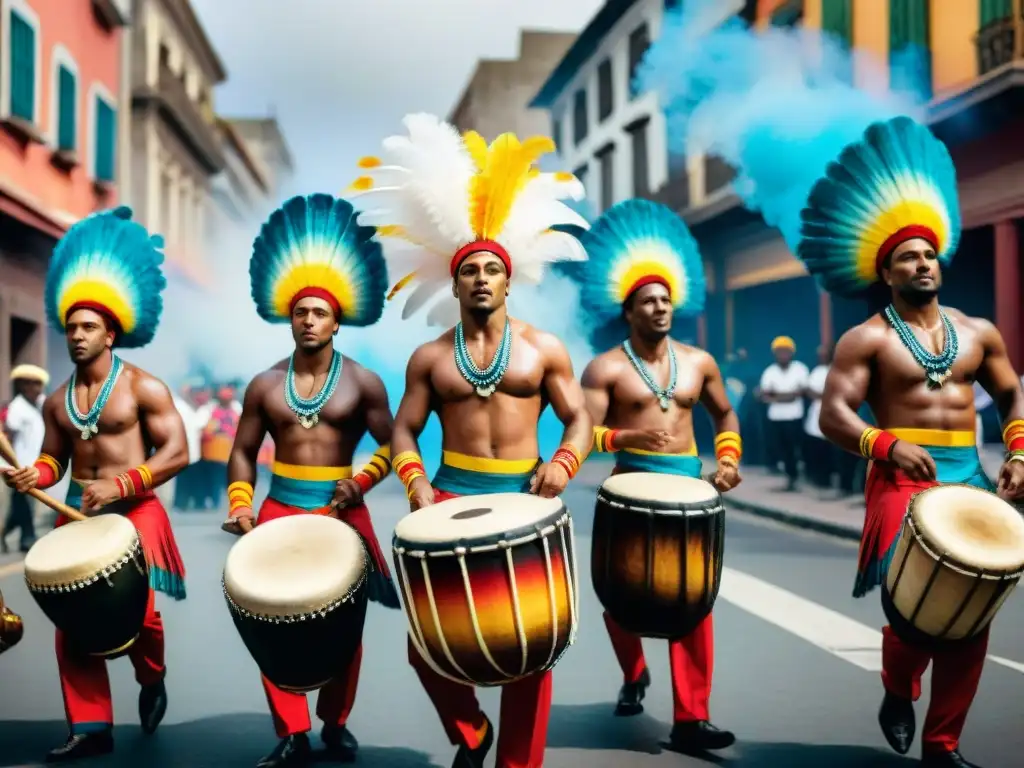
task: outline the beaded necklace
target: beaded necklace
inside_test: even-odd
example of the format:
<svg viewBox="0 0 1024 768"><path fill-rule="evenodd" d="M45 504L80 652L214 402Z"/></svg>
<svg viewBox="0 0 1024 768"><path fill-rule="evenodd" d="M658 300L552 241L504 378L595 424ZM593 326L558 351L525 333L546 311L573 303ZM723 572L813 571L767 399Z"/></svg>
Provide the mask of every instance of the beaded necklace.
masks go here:
<svg viewBox="0 0 1024 768"><path fill-rule="evenodd" d="M483 370L479 369L471 357L466 342L463 325L460 321L455 328L455 348L454 353L456 366L465 380L473 386L480 397L489 398L496 390L498 384L505 374L509 366L512 338L510 321L506 318L502 339L489 366Z"/></svg>
<svg viewBox="0 0 1024 768"><path fill-rule="evenodd" d="M329 370L324 384L319 393L308 399L300 396L295 387L294 352L290 359L286 378L284 395L286 404L296 415L301 426L309 430L318 424L320 412L333 395L340 378L344 358L334 349Z"/></svg>
<svg viewBox="0 0 1024 768"><path fill-rule="evenodd" d="M895 331L904 345L911 353L917 362L926 371L928 388L939 389L951 375L951 369L959 351L958 335L948 316L940 309L939 311L945 334L943 350L937 355L931 353L922 345L910 327L899 315L891 303L885 310L885 317Z"/></svg>
<svg viewBox="0 0 1024 768"><path fill-rule="evenodd" d="M82 440L88 440L98 433L98 421L105 406L124 367L123 363L117 355L112 354L110 368L101 388L97 398L87 413L83 414L78 408L75 395L77 376L77 370L73 372L66 389L65 400L65 408L69 419L74 428L79 431Z"/></svg>
<svg viewBox="0 0 1024 768"><path fill-rule="evenodd" d="M660 408L664 411L668 411L677 383L677 362L674 347L669 339L669 355L670 373L668 386L664 388L659 387L643 360L634 351L631 343L628 339L623 342L623 348L629 360L640 377L651 391L657 397Z"/></svg>

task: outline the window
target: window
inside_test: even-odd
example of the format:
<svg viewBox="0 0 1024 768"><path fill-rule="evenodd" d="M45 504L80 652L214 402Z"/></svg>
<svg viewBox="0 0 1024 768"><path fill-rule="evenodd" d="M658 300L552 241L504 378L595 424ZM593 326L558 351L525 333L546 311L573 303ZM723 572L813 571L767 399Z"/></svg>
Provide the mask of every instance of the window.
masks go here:
<svg viewBox="0 0 1024 768"><path fill-rule="evenodd" d="M585 184L585 181L588 174L589 166L585 163L577 168L573 171L573 175L583 184Z"/></svg>
<svg viewBox="0 0 1024 768"><path fill-rule="evenodd" d="M1013 0L979 0L980 27L984 27L993 22L1001 21L1012 18Z"/></svg>
<svg viewBox="0 0 1024 768"><path fill-rule="evenodd" d="M822 31L844 50L848 51L852 48L853 28L853 0L822 0ZM844 58L842 64L844 71L839 73L848 83L853 81L852 59Z"/></svg>
<svg viewBox="0 0 1024 768"><path fill-rule="evenodd" d="M577 146L586 138L588 133L587 112L587 93L585 89L581 88L574 93L573 114L573 132L574 142Z"/></svg>
<svg viewBox="0 0 1024 768"><path fill-rule="evenodd" d="M602 121L612 114L614 106L613 101L612 63L610 57L601 63L598 68L598 87L599 95L598 118Z"/></svg>
<svg viewBox="0 0 1024 768"><path fill-rule="evenodd" d="M94 135L94 161L93 176L96 181L110 183L115 180L117 129L117 112L113 105L113 99L98 92L94 96L94 118L95 122Z"/></svg>
<svg viewBox="0 0 1024 768"><path fill-rule="evenodd" d="M75 71L67 64L62 62L57 64L55 81L56 101L56 148L60 151L73 151L77 149L77 79Z"/></svg>
<svg viewBox="0 0 1024 768"><path fill-rule="evenodd" d="M630 98L634 98L638 94L635 82L636 72L650 45L649 27L645 22L630 34L628 43L629 63L629 89Z"/></svg>
<svg viewBox="0 0 1024 768"><path fill-rule="evenodd" d="M633 179L633 197L646 197L650 193L648 147L647 136L650 119L646 117L626 127L631 139L632 169Z"/></svg>
<svg viewBox="0 0 1024 768"><path fill-rule="evenodd" d="M771 18L771 25L777 27L793 27L802 21L804 13L804 5L803 0L786 0L773 11Z"/></svg>
<svg viewBox="0 0 1024 768"><path fill-rule="evenodd" d="M1013 0L979 0L979 29L976 41L976 51L979 75L983 75L1011 61L1015 54L1015 35L1013 19Z"/></svg>
<svg viewBox="0 0 1024 768"><path fill-rule="evenodd" d="M557 118L552 118L552 138L556 146L556 152L560 152L562 136L562 124L561 120Z"/></svg>
<svg viewBox="0 0 1024 768"><path fill-rule="evenodd" d="M595 154L600 166L600 205L602 212L614 205L614 166L615 148L614 144L610 143Z"/></svg>
<svg viewBox="0 0 1024 768"><path fill-rule="evenodd" d="M34 18L27 9L20 6L11 7L9 15L10 65L9 74L9 114L35 124L38 106L37 79L38 55L38 19Z"/></svg>
<svg viewBox="0 0 1024 768"><path fill-rule="evenodd" d="M904 0L898 3L891 3L889 12L890 30L889 64L890 68L890 87L894 90L908 91L924 98L931 97L931 69L929 0Z"/></svg>

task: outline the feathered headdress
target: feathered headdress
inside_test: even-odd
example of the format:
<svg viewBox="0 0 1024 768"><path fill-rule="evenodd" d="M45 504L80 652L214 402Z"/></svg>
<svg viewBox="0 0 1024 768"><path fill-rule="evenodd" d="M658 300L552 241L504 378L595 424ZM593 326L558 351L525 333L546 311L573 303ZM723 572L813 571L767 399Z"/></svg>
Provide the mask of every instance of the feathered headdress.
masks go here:
<svg viewBox="0 0 1024 768"><path fill-rule="evenodd" d="M847 146L813 186L801 215L802 223L797 253L827 291L843 295L856 295L879 280L882 263L899 244L913 238L923 238L933 246L942 266L949 264L958 246L961 232L955 168L947 149L927 128L904 116L871 125L859 141Z"/></svg>
<svg viewBox="0 0 1024 768"><path fill-rule="evenodd" d="M166 280L161 270L163 239L158 235L152 235L140 224L131 220L132 209L123 207L91 215L72 226L56 246L50 261L46 280L45 301L49 321L55 329L63 331L68 317L75 310L85 308L100 312L116 325L115 345L124 348L140 348L152 341L158 326L163 307L161 293L166 287Z"/></svg>
<svg viewBox="0 0 1024 768"><path fill-rule="evenodd" d="M447 291L460 263L475 252L490 251L503 261L509 275L534 283L540 282L545 264L565 260L584 260L586 255L576 238L552 227L570 225L586 228L586 221L560 201L567 198L580 199L585 194L582 184L569 173L541 173L534 164L556 146L548 137L533 137L520 141L514 134L504 134L489 145L473 130L461 136L455 128L430 114L411 114L403 120L409 135L388 137L383 143L383 158L365 157L358 162L362 173L344 194L359 199L361 223L375 226L394 279L400 277L389 298L415 279L419 284L402 308L405 319L439 293ZM431 312L427 322L443 323L445 312ZM442 307L458 310L448 302Z"/></svg>
<svg viewBox="0 0 1024 768"><path fill-rule="evenodd" d="M373 240L374 228L359 225L351 202L326 194L293 197L270 215L254 242L250 266L251 291L259 316L271 323L289 323L293 306L302 298L314 296L326 300L333 308L340 324L352 326L369 326L381 318L387 287L387 271L379 243Z"/></svg>
<svg viewBox="0 0 1024 768"><path fill-rule="evenodd" d="M706 298L705 272L697 244L683 220L666 206L646 200L634 199L616 204L599 217L590 230L582 235L581 241L588 254L588 262L579 269L580 307L590 331L592 347L602 349L618 343L630 333L622 315L623 305L630 295L645 285L656 283L666 286L674 309L673 318L683 319L694 317L703 312Z"/></svg>

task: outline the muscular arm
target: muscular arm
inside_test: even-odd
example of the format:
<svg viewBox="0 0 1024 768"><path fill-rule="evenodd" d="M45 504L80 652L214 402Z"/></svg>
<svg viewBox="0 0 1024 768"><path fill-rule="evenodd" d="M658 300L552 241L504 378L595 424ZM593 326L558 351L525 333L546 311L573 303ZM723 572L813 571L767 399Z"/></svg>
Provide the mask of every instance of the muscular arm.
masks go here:
<svg viewBox="0 0 1024 768"><path fill-rule="evenodd" d="M243 401L243 407L228 463L228 483L243 482L255 487L257 473L257 458L267 430L263 417L261 404L268 381L264 374L260 374L250 383L246 390Z"/></svg>
<svg viewBox="0 0 1024 768"><path fill-rule="evenodd" d="M861 326L852 329L843 335L836 346L834 358L825 382L819 421L819 426L825 438L847 451L860 455L860 437L869 426L857 413L866 398L870 382L870 367L875 351L869 329Z"/></svg>
<svg viewBox="0 0 1024 768"><path fill-rule="evenodd" d="M140 411L144 431L155 451L145 462L152 476L153 487L158 487L172 478L188 465L189 460L186 433L183 421L174 404L171 392L165 384L152 376L141 374L135 379L134 392Z"/></svg>
<svg viewBox="0 0 1024 768"><path fill-rule="evenodd" d="M378 375L362 367L358 374L361 393L361 406L364 412L368 431L375 441L381 446L388 445L392 439L394 424L387 392L384 383Z"/></svg>
<svg viewBox="0 0 1024 768"><path fill-rule="evenodd" d="M570 357L564 345L554 337L543 334L540 345L545 361L544 390L554 412L564 426L562 445L571 444L577 451L581 461L585 460L589 453L593 443L593 430L594 420L589 412L582 388L575 378Z"/></svg>
<svg viewBox="0 0 1024 768"><path fill-rule="evenodd" d="M700 395L700 401L708 411L712 419L716 434L724 432L732 432L739 433L739 420L729 400L722 375L718 366L711 356L706 354L701 356L700 367L704 375L704 382Z"/></svg>
<svg viewBox="0 0 1024 768"><path fill-rule="evenodd" d="M606 362L600 358L596 358L584 369L581 379L581 383L585 405L594 426L604 425L610 405L611 397L610 381L608 379L608 367Z"/></svg>
<svg viewBox="0 0 1024 768"><path fill-rule="evenodd" d="M407 365L405 389L393 426L391 443L393 456L409 451L418 452L417 440L425 426L431 412L431 382L430 375L434 360L434 353L432 345L428 344L416 349Z"/></svg>
<svg viewBox="0 0 1024 768"><path fill-rule="evenodd" d="M1004 426L1011 421L1024 419L1024 393L1019 379L1011 364L1004 341L996 327L988 321L975 321L981 323L981 338L984 351L984 357L977 375L978 381L992 398L997 408Z"/></svg>

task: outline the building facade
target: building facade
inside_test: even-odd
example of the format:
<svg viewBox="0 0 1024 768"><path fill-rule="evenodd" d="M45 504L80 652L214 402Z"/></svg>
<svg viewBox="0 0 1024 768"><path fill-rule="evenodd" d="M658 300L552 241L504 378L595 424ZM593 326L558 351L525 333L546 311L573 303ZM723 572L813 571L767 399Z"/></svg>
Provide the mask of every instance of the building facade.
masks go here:
<svg viewBox="0 0 1024 768"><path fill-rule="evenodd" d="M56 376L68 360L62 336L47 329L43 297L46 268L53 246L71 224L92 213L119 203L118 188L122 166L119 142L127 118L122 99L122 74L130 7L124 0L0 0L0 247L0 402L9 398L9 371L15 364L30 363L45 366Z"/></svg>
<svg viewBox="0 0 1024 768"><path fill-rule="evenodd" d="M224 170L225 160L213 99L213 88L226 79L226 70L187 0L136 0L132 34L131 88L132 100L131 149L132 156L131 200L146 227L165 236L168 279L202 289L210 284L209 254L204 237L212 203L211 188L212 178Z"/></svg>
<svg viewBox="0 0 1024 768"><path fill-rule="evenodd" d="M286 193L294 172L294 162L278 121L273 115L266 117L238 117L227 119L234 132L238 135L265 176L268 185L275 197Z"/></svg>

